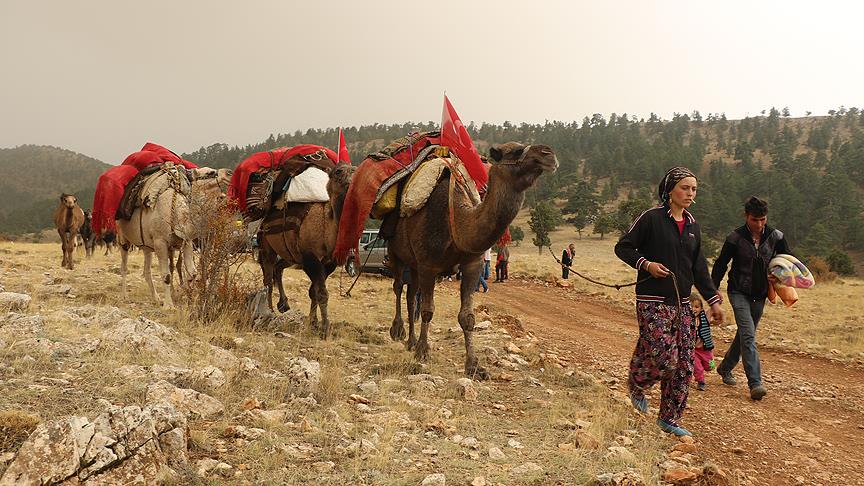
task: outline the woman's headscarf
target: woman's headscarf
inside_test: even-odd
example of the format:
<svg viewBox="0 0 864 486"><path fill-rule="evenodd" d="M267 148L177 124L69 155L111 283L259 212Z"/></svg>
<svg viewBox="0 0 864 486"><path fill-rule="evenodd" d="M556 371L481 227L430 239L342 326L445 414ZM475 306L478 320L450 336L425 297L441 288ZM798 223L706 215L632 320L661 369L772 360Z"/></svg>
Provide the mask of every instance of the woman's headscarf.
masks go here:
<svg viewBox="0 0 864 486"><path fill-rule="evenodd" d="M696 178L695 174L688 168L679 166L680 167L674 167L669 170L661 181L658 188L658 195L661 203L665 203L669 201L669 194L678 182L685 178L690 177Z"/></svg>

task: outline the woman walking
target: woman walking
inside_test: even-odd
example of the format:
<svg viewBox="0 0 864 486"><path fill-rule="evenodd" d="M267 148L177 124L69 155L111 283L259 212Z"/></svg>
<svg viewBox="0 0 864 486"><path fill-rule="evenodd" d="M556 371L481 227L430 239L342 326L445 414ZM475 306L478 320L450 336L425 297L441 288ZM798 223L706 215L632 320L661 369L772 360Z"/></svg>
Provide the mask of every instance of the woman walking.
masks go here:
<svg viewBox="0 0 864 486"><path fill-rule="evenodd" d="M693 373L692 357L695 338L695 327L689 301L692 285L696 287L709 306L715 323L722 323L721 297L712 282L701 246L700 226L687 210L694 202L697 188L696 176L686 167L674 167L667 172L657 188L661 205L643 212L635 221L615 246L615 253L620 259L638 270L638 283L636 287L636 312L640 333L630 365L628 384L632 404L639 412L648 413L648 403L644 393L659 381L661 385L661 397L658 424L662 430L679 436L692 434L678 424L687 402L689 380Z"/></svg>

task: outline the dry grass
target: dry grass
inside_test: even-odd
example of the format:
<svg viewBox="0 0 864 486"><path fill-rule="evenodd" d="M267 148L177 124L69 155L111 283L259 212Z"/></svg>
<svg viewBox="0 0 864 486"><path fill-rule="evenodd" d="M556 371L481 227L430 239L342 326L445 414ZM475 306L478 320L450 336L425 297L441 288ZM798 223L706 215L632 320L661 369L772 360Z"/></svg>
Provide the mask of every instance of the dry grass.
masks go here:
<svg viewBox="0 0 864 486"><path fill-rule="evenodd" d="M0 367L0 408L47 419L72 414L93 418L100 412L100 397L119 405L144 403L147 380L124 379L112 371L126 364L148 366L159 364L197 369L213 363L212 344L258 361L261 372L245 375L226 369L227 385L212 389L202 382L190 379L181 384L212 395L224 403L226 411L219 419L191 423L190 454L193 460L211 456L245 471L226 483L283 484L419 484L428 473L445 472L449 484L467 484L480 475L492 484L583 484L599 473L634 466L656 485L656 464L670 443L649 420L639 416L615 393L588 377L541 365L539 348L527 338L515 337L530 365L515 373L513 381L477 383L481 399L472 403L459 398L452 385L462 374L464 348L461 333L446 330L457 325L458 289L451 285L439 286L431 337L432 357L428 363L417 363L401 343L390 342L388 332L392 317L392 294L388 279L362 277L350 298L339 297L340 279L344 290L349 280L337 273L329 281L333 339L323 342L304 326L293 326L283 335L237 328L236 318L227 314L205 325L197 322L185 310L164 311L151 302L141 274L141 253L131 254L130 295L119 296L118 257L93 257L71 272L60 269L57 245L0 243L0 279L8 291L29 291L34 298L28 313L46 316L43 338L72 343L85 336L100 337L104 329L97 324L81 324L59 310L89 304L102 309L116 305L126 317L144 316L178 332L172 363L152 353L105 346L90 354L58 358L11 346L8 337L0 352L0 362L14 370L14 376ZM265 428L266 434L259 440L244 443L224 436L225 427L236 424L245 400L253 396L271 410L301 392L262 373L284 369L286 360L300 355L321 362L322 381L312 395L319 404L309 409L292 406L286 423L255 421L243 425ZM611 255L612 239L572 238L577 246L577 268L611 281L627 281L633 273ZM857 280L807 291L796 310L769 309L765 329L781 325L776 315L806 312L828 295L832 302L862 285ZM511 275L557 275L557 268L548 253L538 257L535 247L514 248ZM298 270L287 270L284 281L292 309L308 310L306 277ZM557 445L574 442L576 431L560 426L563 420L582 423L601 444L600 450L562 449ZM630 465L606 458L606 448L623 434L635 441L636 460ZM605 290L574 279L575 288L629 308L633 292ZM484 347L501 350L507 339L495 329L477 333L474 342L484 364L490 365ZM357 383L376 381L380 390L369 397L372 414L358 409L348 396L360 393ZM542 465L544 474L518 479L511 477L510 470L529 461ZM378 452L352 455L343 449L359 439L374 440ZM44 291L43 282L59 280L72 286L74 298ZM428 388L408 381L407 376L420 373L441 377L441 384ZM476 450L453 442L453 436L475 437L481 446ZM560 231L553 234L553 243L559 250L573 236ZM502 461L489 460L488 448L499 447L507 458ZM332 470L319 471L313 463L332 460ZM70 385L51 385L42 378L67 379ZM256 268L247 262L247 278L257 280ZM807 332L783 323L785 332ZM812 328L814 340L829 343ZM523 448L508 447L510 439L520 442ZM33 389L21 384L47 384ZM841 312L825 307L822 312Z"/></svg>
<svg viewBox="0 0 864 486"><path fill-rule="evenodd" d="M19 447L40 422L39 418L28 413L18 410L5 410L0 412L0 452L15 450Z"/></svg>

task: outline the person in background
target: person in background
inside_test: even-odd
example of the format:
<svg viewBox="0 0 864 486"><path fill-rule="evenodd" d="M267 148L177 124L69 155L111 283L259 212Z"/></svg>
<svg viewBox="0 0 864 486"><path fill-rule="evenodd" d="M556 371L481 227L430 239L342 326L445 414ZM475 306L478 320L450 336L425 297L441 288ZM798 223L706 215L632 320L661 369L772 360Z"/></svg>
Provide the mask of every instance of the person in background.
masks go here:
<svg viewBox="0 0 864 486"><path fill-rule="evenodd" d="M658 425L664 431L678 436L693 435L678 423L686 407L690 381L693 371L694 326L689 297L694 284L709 305L715 323L720 324L723 320L722 300L711 278L701 246L701 229L693 215L687 211L695 199L698 181L692 171L684 167L674 167L667 172L659 184L658 193L661 205L645 211L637 218L615 246L615 253L623 261L638 270L636 290L636 314L639 327L639 336L631 361L628 381L631 403L639 412L648 413L648 401L644 393L659 381L662 385Z"/></svg>
<svg viewBox="0 0 864 486"><path fill-rule="evenodd" d="M568 247L563 250L561 261L562 263L562 279L569 279L569 268L572 264L575 253L575 245L571 242Z"/></svg>
<svg viewBox="0 0 864 486"><path fill-rule="evenodd" d="M768 202L752 195L744 204L745 224L728 235L712 269L712 278L715 286L719 287L731 260L731 267L727 284L729 301L732 306L737 326L736 336L717 369L725 384L732 386L738 384L732 373L739 360L742 361L752 400L760 400L768 393L762 382L760 359L756 343L756 330L762 315L768 292L768 266L771 259L778 254L790 254L790 250L782 232L767 225Z"/></svg>
<svg viewBox="0 0 864 486"><path fill-rule="evenodd" d="M690 295L690 302L697 328L696 331L696 341L693 354L694 372L694 378L697 383L697 389L701 391L705 391L705 370L715 370L715 363L713 353L714 345L711 333L709 318L703 308L703 301L696 292Z"/></svg>
<svg viewBox="0 0 864 486"><path fill-rule="evenodd" d="M491 248L485 251L483 255L484 262L484 266L480 274L476 291L479 291L480 286L484 288L483 293L488 292L488 285L487 281L490 275Z"/></svg>

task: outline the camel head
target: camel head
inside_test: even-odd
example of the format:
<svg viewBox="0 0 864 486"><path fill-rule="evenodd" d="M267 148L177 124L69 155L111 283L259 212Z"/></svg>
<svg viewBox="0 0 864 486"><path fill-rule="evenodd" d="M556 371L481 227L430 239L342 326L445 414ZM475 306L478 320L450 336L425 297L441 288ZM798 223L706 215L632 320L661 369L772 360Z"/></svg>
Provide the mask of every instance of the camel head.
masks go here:
<svg viewBox="0 0 864 486"><path fill-rule="evenodd" d="M504 177L503 182L518 191L525 191L535 183L538 177L547 171L554 172L559 166L558 160L551 148L546 145L524 145L518 142L508 142L500 145L495 145L490 148L490 155L493 166L492 173L499 177Z"/></svg>
<svg viewBox="0 0 864 486"><path fill-rule="evenodd" d="M193 187L196 192L203 193L214 198L223 198L231 181L232 171L228 169L215 169L207 167L201 167L192 170L193 176Z"/></svg>
<svg viewBox="0 0 864 486"><path fill-rule="evenodd" d="M77 197L73 195L64 193L60 197L61 204L67 208L71 209L75 207L77 203Z"/></svg>
<svg viewBox="0 0 864 486"><path fill-rule="evenodd" d="M333 197L344 196L347 192L356 170L356 167L349 164L339 164L334 168L332 169L329 175L329 180L327 185L327 189L332 201Z"/></svg>

